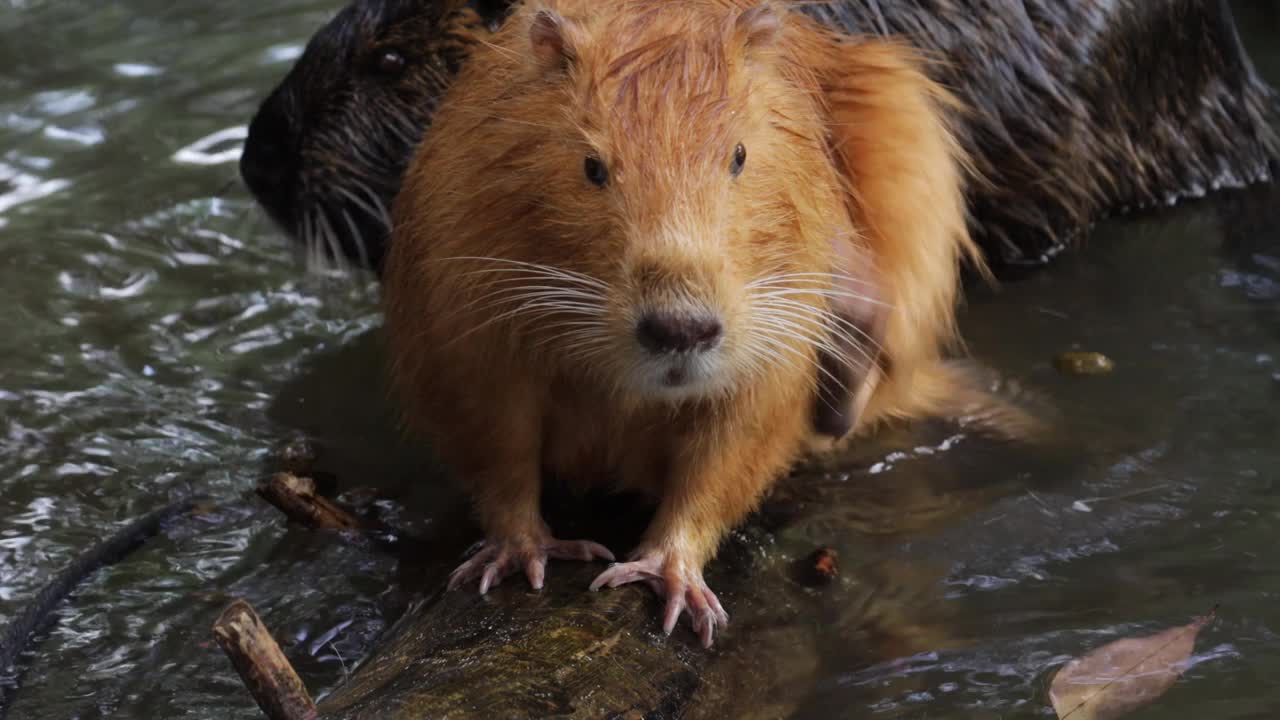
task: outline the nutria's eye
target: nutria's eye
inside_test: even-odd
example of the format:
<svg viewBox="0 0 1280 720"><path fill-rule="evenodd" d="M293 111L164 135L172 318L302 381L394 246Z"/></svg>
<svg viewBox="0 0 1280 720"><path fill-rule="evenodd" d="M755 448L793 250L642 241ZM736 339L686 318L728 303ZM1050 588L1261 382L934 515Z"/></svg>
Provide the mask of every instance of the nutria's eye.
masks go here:
<svg viewBox="0 0 1280 720"><path fill-rule="evenodd" d="M746 150L743 144L739 143L735 148L734 155L730 167L731 176L737 177L742 171L745 163L746 155Z"/></svg>
<svg viewBox="0 0 1280 720"><path fill-rule="evenodd" d="M609 174L607 169L602 160L596 157L590 155L586 157L584 164L584 171L586 176L589 181L598 187L603 187L608 183Z"/></svg>
<svg viewBox="0 0 1280 720"><path fill-rule="evenodd" d="M510 13L516 0L473 0L472 5L481 18L485 19L487 28L490 33L495 33L500 29L505 19Z"/></svg>
<svg viewBox="0 0 1280 720"><path fill-rule="evenodd" d="M379 58L377 67L379 71L385 74L390 75L399 74L404 68L406 64L405 58L401 53L392 50L384 52Z"/></svg>

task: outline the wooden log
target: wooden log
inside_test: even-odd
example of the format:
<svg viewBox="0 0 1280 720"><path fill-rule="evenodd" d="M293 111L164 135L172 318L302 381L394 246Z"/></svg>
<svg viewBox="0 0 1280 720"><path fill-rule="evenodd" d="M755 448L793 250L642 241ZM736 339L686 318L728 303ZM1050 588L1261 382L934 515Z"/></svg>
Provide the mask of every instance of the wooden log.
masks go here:
<svg viewBox="0 0 1280 720"><path fill-rule="evenodd" d="M314 480L285 472L274 475L260 483L257 488L257 494L282 512L292 520L312 529L354 530L363 525L355 516L317 493Z"/></svg>
<svg viewBox="0 0 1280 720"><path fill-rule="evenodd" d="M512 577L483 597L472 590L443 591L444 576L426 580L429 595L386 631L375 650L318 707L320 719L403 720L418 718L761 718L787 717L805 699L816 677L821 645L831 637L866 637L872 640L861 647L867 665L952 644L944 613L924 601L897 608L896 599L883 599L879 589L918 574L920 586L937 587L937 578L908 567L848 568L819 592L796 579L795 564L781 549L790 529L808 525L833 506L877 508L866 517L851 520L868 539L885 532L884 518L895 518L897 528L914 528L916 518L930 526L970 512L1020 488L1010 481L976 486L967 493L941 463L942 476L904 485L859 473L860 482L850 483L820 471L804 470L780 485L767 508L737 533L712 566L708 578L729 607L733 620L713 649L705 651L684 621L669 638L660 631L660 603L649 589L638 585L590 593L586 588L604 564L552 561L544 591L533 592L523 578ZM613 512L601 512L599 521L583 520L589 536L600 540L599 527L618 522ZM905 449L938 440L931 434L908 433L899 439ZM803 558L813 546L805 544L794 556ZM880 456L891 447L877 442Z"/></svg>
<svg viewBox="0 0 1280 720"><path fill-rule="evenodd" d="M647 588L623 588L616 591L592 593L585 590L600 565L558 563L549 568L548 587L541 593L530 592L525 582L514 577L482 599L476 592L456 591L441 594L387 633L386 641L349 681L323 704L321 718L392 720L435 717L505 718L510 717L607 718L637 710L683 707L700 684L701 674L710 656L682 637L665 643L656 628L640 629L659 612Z"/></svg>
<svg viewBox="0 0 1280 720"><path fill-rule="evenodd" d="M214 638L228 657L253 697L269 720L311 720L317 717L317 708L301 680L253 608L243 600L237 600L224 611L213 627Z"/></svg>

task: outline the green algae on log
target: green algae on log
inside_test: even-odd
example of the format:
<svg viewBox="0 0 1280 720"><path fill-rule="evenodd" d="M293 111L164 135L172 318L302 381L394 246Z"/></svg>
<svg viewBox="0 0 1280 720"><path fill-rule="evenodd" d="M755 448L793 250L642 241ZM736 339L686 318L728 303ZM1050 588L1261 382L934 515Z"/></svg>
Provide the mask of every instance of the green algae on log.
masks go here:
<svg viewBox="0 0 1280 720"><path fill-rule="evenodd" d="M321 720L416 720L420 718L632 718L696 720L729 717L747 720L785 717L795 710L817 676L817 638L791 611L777 611L769 621L730 623L729 633L710 651L704 650L684 624L668 639L656 621L660 607L652 592L637 585L591 593L585 589L600 569L597 564L561 563L550 566L546 588L538 594L516 579L482 596L468 591L443 592L410 612L387 632L385 642L318 706ZM911 625L912 637L902 637L878 620L870 635L917 651L913 643L925 637L931 644L937 637ZM767 594L786 590L777 583L786 573L780 565L752 578ZM795 607L795 599L775 601L778 607Z"/></svg>
<svg viewBox="0 0 1280 720"><path fill-rule="evenodd" d="M681 708L699 687L699 679L711 655L679 637L662 639L651 619L658 613L652 594L645 588L627 588L591 593L585 589L600 567L595 564L558 563L550 566L546 588L537 594L516 578L482 597L473 591L445 592L429 608L411 612L387 633L387 642L340 688L320 706L321 718L388 720L431 717L506 717L516 712L523 717L603 718L619 716L637 708L646 713Z"/></svg>
<svg viewBox="0 0 1280 720"><path fill-rule="evenodd" d="M862 462L846 457L845 472L801 470L781 483L763 510L735 533L711 568L709 580L720 592L732 617L725 634L712 650L703 650L685 622L668 638L660 632L658 600L648 588L635 586L590 592L585 589L601 568L601 563L551 563L541 593L514 578L483 596L473 591L443 592L443 577L428 581L432 593L386 630L376 649L319 706L320 718L359 720L532 717L583 718L773 718L790 716L813 690L823 641L831 637L863 638L866 666L957 643L944 611L930 599L939 579L914 565L889 561L846 568L819 592L795 576L795 561L788 557L789 534L828 527L852 530L872 547L888 533L946 524L1021 488L1014 472L1005 479L962 482L951 464L936 466L939 476L918 476L905 486L896 475L867 475ZM832 507L861 507L858 517L828 517ZM906 431L897 440L915 448L928 436ZM795 542L795 557L804 558L809 548ZM881 455L890 437L876 442ZM859 541L847 550L860 555Z"/></svg>

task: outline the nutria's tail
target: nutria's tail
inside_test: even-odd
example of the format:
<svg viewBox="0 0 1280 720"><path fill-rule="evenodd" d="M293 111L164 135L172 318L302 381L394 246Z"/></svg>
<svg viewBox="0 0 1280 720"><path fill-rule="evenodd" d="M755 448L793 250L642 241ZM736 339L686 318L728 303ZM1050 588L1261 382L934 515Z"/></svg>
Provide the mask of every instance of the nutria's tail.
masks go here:
<svg viewBox="0 0 1280 720"><path fill-rule="evenodd" d="M12 622L0 634L0 674L9 674L34 633L45 625L53 609L88 576L101 567L118 562L142 544L162 531L171 520L190 511L207 498L193 497L178 501L154 511L130 524L105 541L81 555L55 576ZM0 685L0 720L6 717L15 688Z"/></svg>
<svg viewBox="0 0 1280 720"><path fill-rule="evenodd" d="M827 464L842 450L885 425L922 418L931 418L953 422L970 434L1023 445L1047 448L1057 445L1061 416L1051 399L1032 389L1002 378L990 368L968 359L951 359L931 365L917 368L909 384L904 384L902 394L890 401L892 409L881 413L877 420L839 438L821 428L809 438L805 456L801 461L805 466Z"/></svg>

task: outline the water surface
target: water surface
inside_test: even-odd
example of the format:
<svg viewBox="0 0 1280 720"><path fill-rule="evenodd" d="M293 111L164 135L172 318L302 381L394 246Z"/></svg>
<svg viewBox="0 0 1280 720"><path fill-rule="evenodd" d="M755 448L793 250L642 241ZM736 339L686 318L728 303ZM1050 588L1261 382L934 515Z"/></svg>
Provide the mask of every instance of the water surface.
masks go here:
<svg viewBox="0 0 1280 720"><path fill-rule="evenodd" d="M319 695L335 685L423 584L436 581L472 532L456 523L458 504L388 432L379 374L377 290L369 277L303 275L296 255L238 184L234 162L244 122L335 4L308 1L193 3L0 0L0 265L0 623L9 620L65 562L126 521L195 489L219 500L214 513L182 524L83 587L29 656L13 718L255 718L258 713L209 635L209 626L231 597L247 597L279 635L309 686ZM1162 629L1222 603L1221 620L1205 631L1189 674L1147 718L1262 718L1280 704L1280 576L1274 559L1280 450L1280 194L1264 188L1101 227L1083 251L1041 276L972 298L963 322L974 353L1003 379L1057 407L1070 461L1031 464L955 432L923 445L883 437L862 466L806 490L830 509L779 534L775 553L799 556L819 543L837 546L851 571L817 600L823 612L795 624L811 672L797 717L1050 717L1043 692L1048 673L1066 658L1117 637ZM346 490L397 523L442 538L440 552L406 561L291 529L251 494L275 446L297 429L319 434L327 450L321 464ZM1280 14L1256 1L1241 4L1259 66L1276 77L1280 54L1270 48ZM1117 363L1114 375L1087 379L1061 377L1050 367L1053 354L1073 347L1104 352ZM897 629L894 643L867 631L870 615ZM768 598L736 597L744 612L769 613Z"/></svg>

